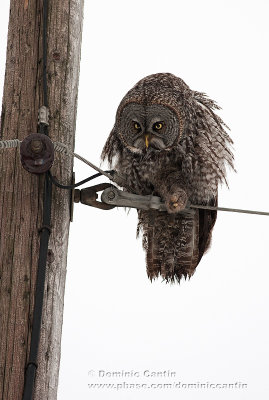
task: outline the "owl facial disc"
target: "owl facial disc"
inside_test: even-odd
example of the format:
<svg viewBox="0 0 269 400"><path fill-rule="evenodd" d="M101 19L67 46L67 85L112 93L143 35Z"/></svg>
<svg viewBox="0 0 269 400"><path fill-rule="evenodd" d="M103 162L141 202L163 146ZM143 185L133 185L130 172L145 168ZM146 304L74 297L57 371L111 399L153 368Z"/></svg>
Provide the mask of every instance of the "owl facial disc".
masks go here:
<svg viewBox="0 0 269 400"><path fill-rule="evenodd" d="M180 124L177 115L172 109L167 106L158 104L153 104L145 105L137 103L128 103L122 110L119 117L119 136L126 147L133 152L144 153L147 149L160 150L170 148L180 135Z"/></svg>

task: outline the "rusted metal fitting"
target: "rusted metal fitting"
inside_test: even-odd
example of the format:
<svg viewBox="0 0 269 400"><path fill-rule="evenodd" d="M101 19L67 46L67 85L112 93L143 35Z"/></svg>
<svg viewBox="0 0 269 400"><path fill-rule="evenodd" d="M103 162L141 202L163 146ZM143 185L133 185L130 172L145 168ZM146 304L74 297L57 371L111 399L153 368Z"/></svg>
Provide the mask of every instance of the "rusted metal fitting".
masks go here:
<svg viewBox="0 0 269 400"><path fill-rule="evenodd" d="M54 156L54 146L52 142L48 136L44 134L37 133L33 133L26 137L22 142L20 148L21 162L24 169L31 173L40 174L45 172L49 170L53 164Z"/></svg>
<svg viewBox="0 0 269 400"><path fill-rule="evenodd" d="M81 199L81 194L80 196L81 190L78 189L74 189L73 192L74 193L73 200L75 203L79 203Z"/></svg>
<svg viewBox="0 0 269 400"><path fill-rule="evenodd" d="M100 192L106 189L107 188L111 187L111 183L102 183L90 187L79 190L80 189L75 189L74 191L74 195L73 199L76 203L80 202L83 204L97 208L105 210L109 210L115 207L115 205L103 203L102 201L98 201L98 192Z"/></svg>
<svg viewBox="0 0 269 400"><path fill-rule="evenodd" d="M31 142L31 149L33 153L38 154L42 152L43 148L43 144L41 140L33 139Z"/></svg>

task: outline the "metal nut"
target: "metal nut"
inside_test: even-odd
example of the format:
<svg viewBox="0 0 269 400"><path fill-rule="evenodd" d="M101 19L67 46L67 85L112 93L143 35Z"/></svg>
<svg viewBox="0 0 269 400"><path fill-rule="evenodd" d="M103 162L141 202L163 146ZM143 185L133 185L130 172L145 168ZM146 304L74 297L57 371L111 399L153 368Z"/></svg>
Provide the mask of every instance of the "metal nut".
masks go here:
<svg viewBox="0 0 269 400"><path fill-rule="evenodd" d="M113 200L115 198L115 194L113 190L112 190L107 194L108 200Z"/></svg>
<svg viewBox="0 0 269 400"><path fill-rule="evenodd" d="M44 147L42 141L38 139L33 139L31 142L30 146L33 153L37 154L41 152L42 152L42 151Z"/></svg>

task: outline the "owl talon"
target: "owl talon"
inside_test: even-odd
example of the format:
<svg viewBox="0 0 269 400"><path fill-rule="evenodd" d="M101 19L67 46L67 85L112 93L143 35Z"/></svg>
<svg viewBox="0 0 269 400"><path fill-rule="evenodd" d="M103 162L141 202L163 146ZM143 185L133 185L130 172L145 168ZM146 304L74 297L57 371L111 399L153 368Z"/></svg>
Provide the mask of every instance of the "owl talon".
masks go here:
<svg viewBox="0 0 269 400"><path fill-rule="evenodd" d="M187 195L185 191L183 190L176 192L169 196L166 202L166 205L168 213L174 213L178 212L182 210L186 207L187 201Z"/></svg>

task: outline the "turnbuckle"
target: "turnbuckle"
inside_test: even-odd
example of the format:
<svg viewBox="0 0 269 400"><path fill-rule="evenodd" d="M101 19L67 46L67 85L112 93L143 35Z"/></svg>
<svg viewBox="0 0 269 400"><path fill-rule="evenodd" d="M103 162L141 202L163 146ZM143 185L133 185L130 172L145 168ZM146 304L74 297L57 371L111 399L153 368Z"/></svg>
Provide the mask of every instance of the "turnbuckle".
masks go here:
<svg viewBox="0 0 269 400"><path fill-rule="evenodd" d="M87 205L101 209L107 210L111 209L115 207L123 207L134 208L144 210L150 210L167 211L166 205L162 201L160 197L152 195L139 195L131 193L121 190L109 183L104 183L89 187L81 190L75 189L74 194L74 202L78 203L79 201L83 204ZM190 209L188 204L185 209L179 212L182 214L192 214L196 211ZM99 191L103 191L101 198L101 202L97 200Z"/></svg>
<svg viewBox="0 0 269 400"><path fill-rule="evenodd" d="M110 187L106 188L101 195L101 199L104 203L109 204L120 207L127 207L145 210L153 209L161 211L167 211L165 204L162 202L160 197L152 195L139 195L120 190L114 186L110 185Z"/></svg>

